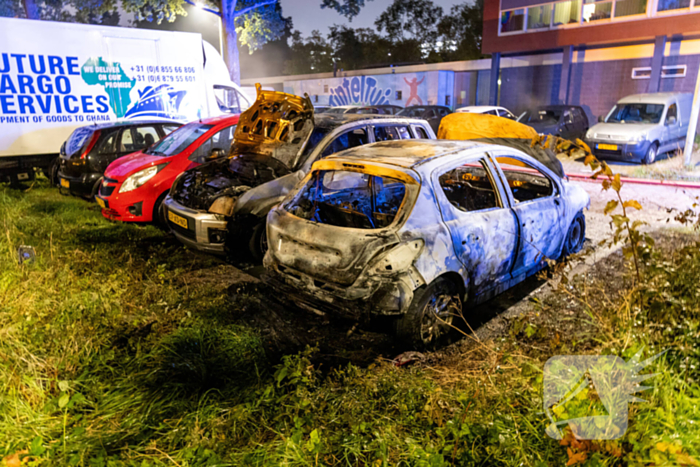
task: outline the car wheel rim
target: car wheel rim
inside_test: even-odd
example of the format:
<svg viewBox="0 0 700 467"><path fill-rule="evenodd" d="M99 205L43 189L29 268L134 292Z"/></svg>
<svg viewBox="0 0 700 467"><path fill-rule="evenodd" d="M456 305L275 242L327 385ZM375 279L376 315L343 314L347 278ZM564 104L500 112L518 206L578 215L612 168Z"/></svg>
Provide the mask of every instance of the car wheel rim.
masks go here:
<svg viewBox="0 0 700 467"><path fill-rule="evenodd" d="M432 297L430 301L426 304L421 320L420 336L423 343L428 344L433 342L443 335L447 333L452 325L454 317L460 310L458 297L453 295L445 294L440 294Z"/></svg>
<svg viewBox="0 0 700 467"><path fill-rule="evenodd" d="M649 151L649 153L648 162L652 163L655 159L656 153L656 148L653 146L652 146Z"/></svg>

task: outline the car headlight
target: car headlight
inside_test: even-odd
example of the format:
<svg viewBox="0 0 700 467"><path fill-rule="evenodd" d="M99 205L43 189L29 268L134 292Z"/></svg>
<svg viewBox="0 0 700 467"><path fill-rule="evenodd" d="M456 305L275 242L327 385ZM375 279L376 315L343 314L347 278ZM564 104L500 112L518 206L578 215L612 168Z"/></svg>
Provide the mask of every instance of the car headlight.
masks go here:
<svg viewBox="0 0 700 467"><path fill-rule="evenodd" d="M590 139L595 137L595 134L590 130L588 130L585 135L586 139Z"/></svg>
<svg viewBox="0 0 700 467"><path fill-rule="evenodd" d="M161 165L149 167L133 174L126 179L122 184L119 190L119 193L123 193L131 191L143 185L157 174L166 164L161 164Z"/></svg>
<svg viewBox="0 0 700 467"><path fill-rule="evenodd" d="M639 134L630 138L630 141L633 142L640 142L645 141L647 137L646 133L642 133L640 134Z"/></svg>
<svg viewBox="0 0 700 467"><path fill-rule="evenodd" d="M391 275L396 273L405 271L410 268L414 261L420 254L424 246L424 241L420 239L398 244L389 250L379 255L372 263L370 271L372 274L387 275Z"/></svg>

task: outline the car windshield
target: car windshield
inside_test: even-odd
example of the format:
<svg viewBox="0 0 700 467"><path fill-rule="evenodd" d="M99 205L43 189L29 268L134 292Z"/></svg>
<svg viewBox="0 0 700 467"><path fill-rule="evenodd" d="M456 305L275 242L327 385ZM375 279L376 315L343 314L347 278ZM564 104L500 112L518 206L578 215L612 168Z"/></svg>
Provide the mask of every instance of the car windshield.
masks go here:
<svg viewBox="0 0 700 467"><path fill-rule="evenodd" d="M528 110L521 121L523 123L534 123L551 124L555 124L559 122L561 117L561 111L557 109L545 109L542 108L529 111Z"/></svg>
<svg viewBox="0 0 700 467"><path fill-rule="evenodd" d="M405 108L399 112L398 113L397 115L401 116L414 117L420 117L427 109L424 107L414 107L410 108Z"/></svg>
<svg viewBox="0 0 700 467"><path fill-rule="evenodd" d="M614 106L612 111L606 121L606 123L631 123L654 124L659 122L663 113L664 105L659 104L632 103L634 104L618 104Z"/></svg>
<svg viewBox="0 0 700 467"><path fill-rule="evenodd" d="M392 224L406 195L406 187L404 183L396 179L351 171L332 170L328 171L317 171L297 195L284 206L287 211L298 217L318 223L350 228L373 229L385 228Z"/></svg>
<svg viewBox="0 0 700 467"><path fill-rule="evenodd" d="M330 114L343 114L349 109L342 107L333 107L335 108L330 108L323 113Z"/></svg>
<svg viewBox="0 0 700 467"><path fill-rule="evenodd" d="M208 125L196 122L188 124L171 133L156 145L152 146L145 151L147 154L166 157L178 154L187 148L187 147L213 127L215 125Z"/></svg>

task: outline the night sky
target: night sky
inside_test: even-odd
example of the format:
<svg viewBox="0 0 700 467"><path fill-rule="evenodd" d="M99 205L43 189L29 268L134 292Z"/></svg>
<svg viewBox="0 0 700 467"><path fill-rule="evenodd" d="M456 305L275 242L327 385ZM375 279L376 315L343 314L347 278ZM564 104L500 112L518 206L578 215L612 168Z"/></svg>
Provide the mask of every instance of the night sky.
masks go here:
<svg viewBox="0 0 700 467"><path fill-rule="evenodd" d="M292 16L294 28L300 31L304 37L311 34L312 30L317 29L324 35L328 33L328 27L337 24L345 24L354 28L363 27L374 28L374 22L379 15L389 7L393 0L367 0L359 15L350 23L347 19L333 10L320 8L321 0L280 0L284 16ZM443 8L444 13L448 13L451 5L462 3L466 0L432 0L436 4Z"/></svg>

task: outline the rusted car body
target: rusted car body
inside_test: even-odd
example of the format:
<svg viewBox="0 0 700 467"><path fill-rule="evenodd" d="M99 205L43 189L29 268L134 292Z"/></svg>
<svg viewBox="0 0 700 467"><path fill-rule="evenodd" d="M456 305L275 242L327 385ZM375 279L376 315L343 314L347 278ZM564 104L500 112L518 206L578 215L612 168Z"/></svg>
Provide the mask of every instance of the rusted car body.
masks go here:
<svg viewBox="0 0 700 467"><path fill-rule="evenodd" d="M259 90L255 104L241 115L229 157L216 160L185 172L175 182L164 204L169 213L186 220L187 228L171 223L172 231L182 243L205 252L238 256L249 251L255 259L261 261L266 249L265 218L270 208L281 201L308 172L314 162L340 150L387 139L436 138L428 123L422 120L380 115L325 115L314 116L312 103L308 99L283 93Z"/></svg>
<svg viewBox="0 0 700 467"><path fill-rule="evenodd" d="M591 204L588 195L530 156L512 147L475 142L434 140L385 142L348 150L316 163L297 190L267 214L268 251L264 260L267 281L285 291L300 306L317 311L339 313L359 319L382 315L394 316L398 336L420 348L439 341L464 303L479 303L513 286L544 267L546 258L557 259L580 249L586 236L583 210Z"/></svg>

